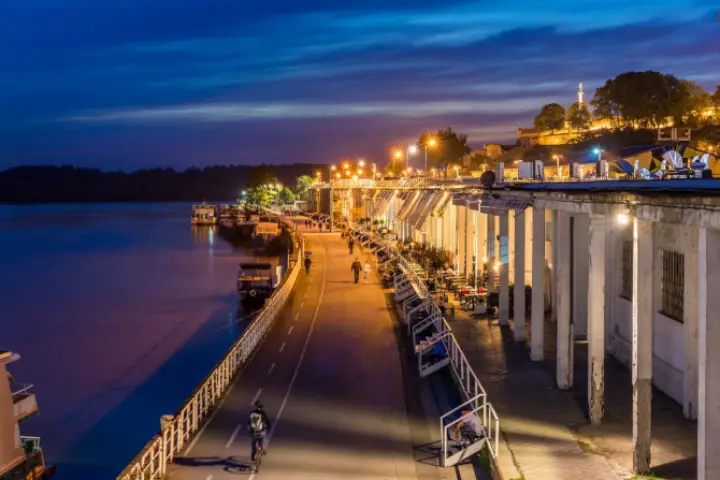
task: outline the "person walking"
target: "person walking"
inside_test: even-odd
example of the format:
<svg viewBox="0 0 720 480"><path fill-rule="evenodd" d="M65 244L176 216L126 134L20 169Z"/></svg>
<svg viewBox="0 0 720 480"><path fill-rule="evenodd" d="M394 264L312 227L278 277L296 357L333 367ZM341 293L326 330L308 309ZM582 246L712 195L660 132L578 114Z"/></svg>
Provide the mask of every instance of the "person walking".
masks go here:
<svg viewBox="0 0 720 480"><path fill-rule="evenodd" d="M306 256L304 262L304 263L306 274L308 274L312 263L311 258Z"/></svg>
<svg viewBox="0 0 720 480"><path fill-rule="evenodd" d="M353 271L354 277L354 283L357 284L359 280L359 276L361 271L363 268L361 263L357 257L356 258L355 260L351 266L351 271Z"/></svg>
<svg viewBox="0 0 720 480"><path fill-rule="evenodd" d="M365 260L363 267L363 273L364 283L367 283L368 281L371 270L371 266L369 262L370 261Z"/></svg>
<svg viewBox="0 0 720 480"><path fill-rule="evenodd" d="M354 242L352 238L350 238L348 242L349 254L351 255L353 254L354 246Z"/></svg>
<svg viewBox="0 0 720 480"><path fill-rule="evenodd" d="M262 449L262 454L264 454L264 441L267 433L271 426L267 415L260 400L254 403L254 410L249 414L248 428L251 435L251 458L254 462L258 453L258 449Z"/></svg>

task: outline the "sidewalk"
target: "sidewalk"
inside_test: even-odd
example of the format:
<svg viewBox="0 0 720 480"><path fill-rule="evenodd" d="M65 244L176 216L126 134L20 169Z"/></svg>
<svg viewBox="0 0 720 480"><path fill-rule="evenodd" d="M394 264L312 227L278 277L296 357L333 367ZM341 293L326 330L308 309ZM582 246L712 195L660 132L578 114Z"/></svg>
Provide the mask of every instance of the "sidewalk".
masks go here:
<svg viewBox="0 0 720 480"><path fill-rule="evenodd" d="M512 454L514 462L526 480L624 480L631 476L629 471L611 464L604 456L593 453L590 449L578 442L573 430L587 423L585 416L574 400L572 391L563 391L556 389L553 379L541 366L529 360L526 345L515 343L511 328L499 326L496 319L479 319L471 317L469 313L456 308L455 319L449 322L463 351L486 390L490 401L498 413L504 438Z"/></svg>

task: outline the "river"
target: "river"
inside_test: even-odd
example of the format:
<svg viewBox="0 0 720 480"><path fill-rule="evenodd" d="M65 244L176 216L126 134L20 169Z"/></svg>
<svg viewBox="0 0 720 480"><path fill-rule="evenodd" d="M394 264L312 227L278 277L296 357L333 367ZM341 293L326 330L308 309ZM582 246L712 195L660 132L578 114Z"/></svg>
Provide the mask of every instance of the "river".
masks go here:
<svg viewBox="0 0 720 480"><path fill-rule="evenodd" d="M18 382L33 384L41 414L21 424L22 435L40 436L47 460L59 465L58 479L111 479L159 429L160 414L173 413L222 356L243 329L245 322L238 321L235 282L239 262L253 258L225 243L212 228L191 228L189 204L97 204L81 205L0 206L0 288L2 303L0 314L0 347L20 353L22 359L9 367Z"/></svg>

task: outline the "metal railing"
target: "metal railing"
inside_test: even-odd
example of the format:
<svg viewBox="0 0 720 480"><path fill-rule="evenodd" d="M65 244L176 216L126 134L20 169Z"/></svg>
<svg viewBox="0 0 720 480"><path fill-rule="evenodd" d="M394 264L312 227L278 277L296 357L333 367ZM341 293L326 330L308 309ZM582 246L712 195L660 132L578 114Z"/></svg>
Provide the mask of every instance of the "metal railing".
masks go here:
<svg viewBox="0 0 720 480"><path fill-rule="evenodd" d="M29 391L35 386L32 384L16 384L18 383L12 385L16 388L20 387L20 388L11 392L13 399L16 400L22 397L29 395Z"/></svg>
<svg viewBox="0 0 720 480"><path fill-rule="evenodd" d="M175 415L164 416L161 420L161 432L156 435L126 467L118 476L117 480L146 480L163 478L168 473L168 466L200 429L223 397L235 376L248 361L284 306L297 281L303 261L304 240L299 238L295 264L288 271L280 284L261 311L211 372L179 409ZM286 221L291 229L295 226Z"/></svg>
<svg viewBox="0 0 720 480"><path fill-rule="evenodd" d="M474 402L474 409L482 410L481 422L488 439L488 446L490 453L494 458L498 455L499 441L499 418L491 403L487 402L487 393L472 368L447 321L442 315L437 303L418 272L423 268L409 260L397 252L393 246L389 248L397 254L395 260L402 271L405 278L394 278L394 284L402 290L406 290L408 282L424 299L424 303L428 311L428 318L433 317L433 322L438 332L449 332L441 340L445 347L450 360L451 371L463 397L466 402ZM400 297L405 297L408 293L403 293ZM414 343L418 339L413 338Z"/></svg>

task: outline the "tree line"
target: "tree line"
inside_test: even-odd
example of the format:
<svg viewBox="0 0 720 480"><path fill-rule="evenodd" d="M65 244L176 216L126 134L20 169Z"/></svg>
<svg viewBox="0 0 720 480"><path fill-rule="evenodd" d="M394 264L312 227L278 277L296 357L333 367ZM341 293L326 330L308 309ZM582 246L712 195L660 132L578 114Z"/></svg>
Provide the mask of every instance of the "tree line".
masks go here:
<svg viewBox="0 0 720 480"><path fill-rule="evenodd" d="M271 182L294 188L298 177L313 173L320 165L296 163L288 165L276 166L261 165L257 166L216 166L201 168L190 168L179 172L171 168L144 169L132 172L110 171L69 166L28 166L12 168L0 172L0 203L126 202L179 201L232 201L241 197L243 190L249 191ZM288 200L293 191L283 189L281 194Z"/></svg>
<svg viewBox="0 0 720 480"><path fill-rule="evenodd" d="M534 127L539 130L552 132L566 128L577 131L585 131L590 127L593 119L605 120L616 129L625 127L650 129L667 125L670 121L676 126L697 129L716 127L720 124L720 86L711 94L694 82L653 71L627 72L606 81L604 85L596 90L594 97L590 102L591 111L585 103L575 103L566 110L562 105L555 103L544 105L539 113L534 119Z"/></svg>

